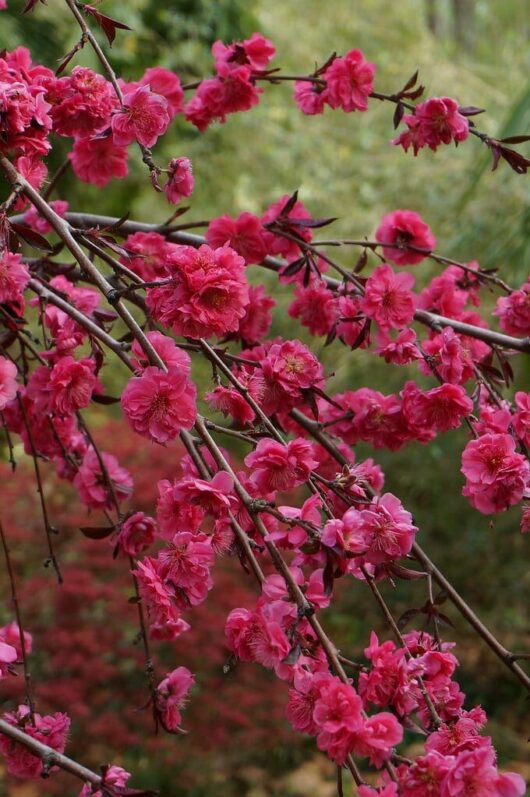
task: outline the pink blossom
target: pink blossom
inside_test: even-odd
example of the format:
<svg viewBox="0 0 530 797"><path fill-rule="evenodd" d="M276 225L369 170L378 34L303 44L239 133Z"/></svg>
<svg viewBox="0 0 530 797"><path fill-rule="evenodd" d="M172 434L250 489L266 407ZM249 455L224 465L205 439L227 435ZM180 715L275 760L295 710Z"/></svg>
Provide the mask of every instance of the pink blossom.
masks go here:
<svg viewBox="0 0 530 797"><path fill-rule="evenodd" d="M167 480L160 480L157 485L159 496L156 511L156 516L160 534L163 538L171 539L176 532L182 530L194 532L198 530L206 513L199 503L190 503L182 499L186 496L182 491L182 480L172 483Z"/></svg>
<svg viewBox="0 0 530 797"><path fill-rule="evenodd" d="M194 179L191 161L186 157L180 157L170 160L168 167L169 175L164 190L167 198L169 202L176 205L183 199L191 196L194 188Z"/></svg>
<svg viewBox="0 0 530 797"><path fill-rule="evenodd" d="M151 331L146 333L147 339L157 354L164 363L170 372L174 370L184 373L189 376L191 375L191 362L190 357L186 351L178 347L173 339L157 331ZM150 366L150 362L140 343L135 339L132 344L132 354L136 357L133 361L134 366L139 370L144 370Z"/></svg>
<svg viewBox="0 0 530 797"><path fill-rule="evenodd" d="M227 619L225 626L225 636L229 649L242 661L254 661L254 654L250 643L254 635L256 624L256 620L255 615L248 610L243 608L238 608L231 611Z"/></svg>
<svg viewBox="0 0 530 797"><path fill-rule="evenodd" d="M227 215L220 216L209 223L206 233L206 239L209 245L215 248L227 245L244 258L246 264L259 263L264 259L267 253L264 237L264 231L260 218L250 213L244 212L234 219Z"/></svg>
<svg viewBox="0 0 530 797"><path fill-rule="evenodd" d="M402 765L397 769L398 780L403 794L407 797L435 797L441 794L441 789L447 774L454 764L454 759L433 751L415 759L412 766Z"/></svg>
<svg viewBox="0 0 530 797"><path fill-rule="evenodd" d="M243 259L230 248L225 246L214 250L203 244L198 250L188 246L178 246L169 254L167 264L171 280L168 285L149 289L147 293L147 304L155 319L172 328L175 333L195 338L204 336L221 335L237 331L240 319L244 317L249 300L249 294Z"/></svg>
<svg viewBox="0 0 530 797"><path fill-rule="evenodd" d="M113 140L116 146L127 146L135 141L146 147L153 147L159 136L165 133L171 120L168 101L162 96L151 91L149 86L143 86L124 93L123 104L123 109L114 114L111 121Z"/></svg>
<svg viewBox="0 0 530 797"><path fill-rule="evenodd" d="M265 392L263 399L262 408L269 414L281 409L287 410L300 401L302 395L300 391L322 386L323 380L323 368L319 361L307 347L297 340L273 344L261 362L263 376L265 380Z"/></svg>
<svg viewBox="0 0 530 797"><path fill-rule="evenodd" d="M409 210L397 210L384 216L376 232L376 238L383 246L384 257L401 266L409 264L413 265L421 262L436 245L436 240L428 226L417 213ZM413 247L424 251L418 252L410 250L406 247Z"/></svg>
<svg viewBox="0 0 530 797"><path fill-rule="evenodd" d="M297 284L295 288L296 299L289 305L288 312L291 317L298 318L302 326L307 327L312 335L328 335L339 317L339 307L336 295L320 280L312 280L308 286Z"/></svg>
<svg viewBox="0 0 530 797"><path fill-rule="evenodd" d="M422 358L416 343L417 337L413 329L409 328L405 328L399 332L395 339L389 337L386 330L382 329L378 336L378 354L384 358L385 362L400 365L405 365Z"/></svg>
<svg viewBox="0 0 530 797"><path fill-rule="evenodd" d="M375 269L373 273L368 279L365 288L365 294L361 304L362 309L367 316L378 323L383 329L394 328L401 328L407 325L412 321L414 316L415 298L411 290L414 283L414 277L407 273L395 273L388 264L382 264Z"/></svg>
<svg viewBox="0 0 530 797"><path fill-rule="evenodd" d="M305 115L314 115L323 113L326 100L325 86L309 81L299 80L301 81L295 81L293 93L295 103Z"/></svg>
<svg viewBox="0 0 530 797"><path fill-rule="evenodd" d="M530 504L528 503L523 504L520 525L520 531L525 534L530 532Z"/></svg>
<svg viewBox="0 0 530 797"><path fill-rule="evenodd" d="M171 733L180 730L181 720L182 720L181 709L186 705L188 693L195 681L193 674L185 667L179 667L167 674L166 678L157 686L157 709L161 718L164 728Z"/></svg>
<svg viewBox="0 0 530 797"><path fill-rule="evenodd" d="M22 649L20 628L15 620L0 628L0 640L8 646L11 646L15 648L18 658L22 658ZM33 645L33 639L31 633L23 630L24 643L24 647L27 654L31 653Z"/></svg>
<svg viewBox="0 0 530 797"><path fill-rule="evenodd" d="M244 65L234 65L223 62L218 65L219 74L215 78L203 80L200 84L195 95L185 107L185 118L193 124L202 132L216 119L223 124L230 113L249 110L258 104L262 89L258 89L252 81L252 72L250 66Z"/></svg>
<svg viewBox="0 0 530 797"><path fill-rule="evenodd" d="M278 201L270 205L261 218L264 226L275 224L280 226L282 230L291 234L294 233L308 243L312 240L312 233L309 227L295 224L299 220L311 220L311 214L298 198L293 204L290 195L285 194ZM265 241L268 254L279 255L289 260L295 260L300 254L300 248L296 242L280 235L273 231L265 231ZM284 211L289 202L290 207L287 212Z"/></svg>
<svg viewBox="0 0 530 797"><path fill-rule="evenodd" d="M131 774L121 767L114 764L104 768L102 780L102 784L108 787L106 794L112 794L112 787L117 787L122 790L131 776ZM104 792L100 789L94 789L93 784L86 783L79 793L78 797L105 797Z"/></svg>
<svg viewBox="0 0 530 797"><path fill-rule="evenodd" d="M29 708L24 705L19 705L17 710L3 715L3 720L20 729L33 738L62 754L65 748L71 721L65 713L56 713L52 715L42 715L34 712L33 722L28 722ZM0 734L0 751L6 759L7 771L14 776L21 778L38 778L43 770L43 762L41 758L33 754L23 745L15 742L5 735ZM52 766L52 770L57 768Z"/></svg>
<svg viewBox="0 0 530 797"><path fill-rule="evenodd" d="M6 407L8 403L14 399L17 393L18 386L16 381L17 373L18 373L16 364L7 358L0 356L0 412Z"/></svg>
<svg viewBox="0 0 530 797"><path fill-rule="evenodd" d="M264 438L259 440L255 450L246 456L245 463L248 467L253 469L252 479L257 486L266 493L289 490L305 482L318 463L314 458L312 444L300 438L291 441L286 445L269 438Z"/></svg>
<svg viewBox="0 0 530 797"><path fill-rule="evenodd" d="M156 232L145 233L139 232L126 237L123 246L129 256L122 255L119 261L140 276L143 280L148 282L162 279L168 276L165 264L170 250L164 237Z"/></svg>
<svg viewBox="0 0 530 797"><path fill-rule="evenodd" d="M153 518L147 516L142 512L136 512L125 519L120 528L116 546L128 556L137 556L154 542L156 530L156 523Z"/></svg>
<svg viewBox="0 0 530 797"><path fill-rule="evenodd" d="M53 367L49 376L48 389L50 393L52 409L59 414L66 415L88 406L93 392L98 385L98 381L94 372L96 367L93 358L84 358L78 361L70 356L60 357Z"/></svg>
<svg viewBox="0 0 530 797"><path fill-rule="evenodd" d="M169 113L171 117L183 111L183 103L184 95L179 76L173 72L160 66L147 68L139 82L140 86L147 86L155 93L163 97L167 100Z"/></svg>
<svg viewBox="0 0 530 797"><path fill-rule="evenodd" d="M68 157L71 163L74 173L78 179L94 185L102 189L115 177L119 179L126 177L128 173L128 152L126 147L116 145L111 136L83 139L76 139L74 146Z"/></svg>
<svg viewBox="0 0 530 797"><path fill-rule="evenodd" d="M420 148L427 146L434 151L442 144L448 144L454 141L456 145L469 137L469 120L460 113L458 104L454 99L447 97L440 98L431 98L417 105L413 115L404 115L403 120L408 129L391 142L396 145L401 145L406 152L411 145L416 156Z"/></svg>
<svg viewBox="0 0 530 797"><path fill-rule="evenodd" d="M515 433L526 445L530 445L530 393L526 393L522 391L517 391L515 395L515 402L517 409L514 414L512 420Z"/></svg>
<svg viewBox="0 0 530 797"><path fill-rule="evenodd" d="M267 66L276 53L276 50L272 42L259 33L253 33L251 37L241 42L234 42L230 45L226 45L220 41L216 41L212 47L212 53L215 59L216 67L221 73L232 65L236 68L238 64L247 64L251 66L253 70L260 71L265 70Z"/></svg>
<svg viewBox="0 0 530 797"><path fill-rule="evenodd" d="M464 390L460 385L446 383L438 387L425 392L415 389L410 393L403 405L404 414L407 420L412 426L423 427L441 432L459 427L463 419L473 411L473 403Z"/></svg>
<svg viewBox="0 0 530 797"><path fill-rule="evenodd" d="M398 797L397 784L391 781L380 789L374 789L368 786L360 785L357 790L359 797Z"/></svg>
<svg viewBox="0 0 530 797"><path fill-rule="evenodd" d="M20 300L21 296L29 281L30 276L26 265L22 263L22 255L12 253L7 250L0 251L0 252L0 302L16 302Z"/></svg>
<svg viewBox="0 0 530 797"><path fill-rule="evenodd" d="M255 417L255 412L238 390L222 386L217 386L214 390L205 395L205 400L216 410L223 413L223 415L232 417L235 422L242 425L245 425L252 422Z"/></svg>
<svg viewBox="0 0 530 797"><path fill-rule="evenodd" d="M474 374L473 359L460 338L451 328L447 327L439 334L424 342L423 347L426 354L432 359L428 362L420 362L420 370L426 374L432 374L432 367L429 367L429 362L436 370L444 381L454 384L462 384L469 380Z"/></svg>
<svg viewBox="0 0 530 797"><path fill-rule="evenodd" d="M346 112L358 110L366 112L368 105L367 101L373 89L373 82L376 68L374 64L365 60L364 55L359 49L350 50L344 57L335 58L325 72L323 77L326 81L325 100L333 108L340 108Z"/></svg>
<svg viewBox="0 0 530 797"><path fill-rule="evenodd" d="M146 557L136 563L136 570L132 571L137 580L139 593L148 615L150 626L150 634L153 638L166 639L175 639L189 629L189 625L181 619L180 612L174 600L174 593L171 592L160 574L160 565L150 557Z"/></svg>
<svg viewBox="0 0 530 797"><path fill-rule="evenodd" d="M91 446L86 452L74 478L73 483L79 494L81 501L91 508L101 509L113 507L113 497L107 485L107 478L102 472L99 457ZM126 499L132 491L133 481L128 471L119 466L118 462L114 456L103 452L101 457L118 501Z"/></svg>
<svg viewBox="0 0 530 797"><path fill-rule="evenodd" d="M124 413L134 430L139 434L161 444L165 444L176 437L182 429L190 429L196 418L196 389L185 371L170 369L167 373L153 366L146 367L141 376L130 379L122 394L121 403Z"/></svg>
<svg viewBox="0 0 530 797"><path fill-rule="evenodd" d="M249 285L249 302L244 317L241 319L237 333L237 337L249 345L260 342L268 333L272 322L272 315L271 310L276 304L276 300L265 293L265 286L261 285Z"/></svg>
<svg viewBox="0 0 530 797"><path fill-rule="evenodd" d="M467 797L467 795L481 795L481 797L498 797L497 783L498 779L498 773L495 764L495 758L493 750L487 747L483 747L474 750L464 751L457 756L453 766L446 775L441 788L441 797ZM525 791L519 791L516 793L522 795Z"/></svg>
<svg viewBox="0 0 530 797"><path fill-rule="evenodd" d="M368 508L361 511L363 528L367 545L367 551L363 558L368 562L375 565L403 557L410 552L416 534L418 530L412 522L412 516L402 505L398 498L390 493L385 493L381 497L375 498Z"/></svg>
<svg viewBox="0 0 530 797"><path fill-rule="evenodd" d="M178 531L166 547L159 552L157 561L159 574L166 583L171 585L176 591L174 598L181 609L185 608L189 605L195 606L202 602L213 585L210 570L214 560L214 555L211 539L204 534Z"/></svg>
<svg viewBox="0 0 530 797"><path fill-rule="evenodd" d="M379 768L391 756L392 748L403 740L403 729L395 715L388 712L380 712L366 719L361 730L356 733L353 748L354 755L368 757L371 764Z"/></svg>
<svg viewBox="0 0 530 797"><path fill-rule="evenodd" d="M530 335L530 279L521 288L506 296L501 297L497 300L496 307L493 313L499 317L500 321L500 326L503 331L511 335L524 336Z"/></svg>
<svg viewBox="0 0 530 797"><path fill-rule="evenodd" d="M116 109L118 102L113 88L109 81L89 68L76 66L70 76L56 79L49 84L47 98L52 104L51 113L54 131L60 135L81 138L89 138L104 131L109 125L112 112Z"/></svg>
<svg viewBox="0 0 530 797"><path fill-rule="evenodd" d="M19 657L15 647L3 641L0 636L0 679L4 677L8 674L10 665L13 665Z"/></svg>
<svg viewBox="0 0 530 797"><path fill-rule="evenodd" d="M44 235L52 231L52 226L39 212L34 206L31 206L23 215L24 221L27 225L40 234ZM55 200L48 203L56 214L63 218L68 210L69 206L68 202L61 200Z"/></svg>
<svg viewBox="0 0 530 797"><path fill-rule="evenodd" d="M519 502L524 495L530 476L530 466L524 456L515 452L515 441L510 434L486 434L469 442L462 455L462 472L467 479L462 493L469 498L472 505L485 515L501 511Z"/></svg>

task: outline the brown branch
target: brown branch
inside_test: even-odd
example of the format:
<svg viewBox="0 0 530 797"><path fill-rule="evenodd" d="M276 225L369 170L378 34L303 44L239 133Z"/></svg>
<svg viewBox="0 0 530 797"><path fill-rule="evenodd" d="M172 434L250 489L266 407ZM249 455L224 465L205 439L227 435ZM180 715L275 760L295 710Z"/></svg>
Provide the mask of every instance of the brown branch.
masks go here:
<svg viewBox="0 0 530 797"><path fill-rule="evenodd" d="M34 719L35 707L30 673L28 663L25 639L19 603L17 594L15 577L11 561L10 552L2 523L0 520L0 536L2 544L11 591L11 599L14 609L19 632L19 637L24 675L26 694L26 698L29 709L29 714L32 724L34 724Z"/></svg>

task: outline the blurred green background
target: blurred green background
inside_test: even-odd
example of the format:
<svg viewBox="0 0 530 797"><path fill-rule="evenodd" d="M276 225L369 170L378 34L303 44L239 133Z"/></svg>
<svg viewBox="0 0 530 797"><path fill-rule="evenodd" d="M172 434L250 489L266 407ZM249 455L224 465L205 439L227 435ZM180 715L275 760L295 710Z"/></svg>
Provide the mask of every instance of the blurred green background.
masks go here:
<svg viewBox="0 0 530 797"><path fill-rule="evenodd" d="M304 117L293 104L289 85L268 87L259 106L250 113L231 116L225 125L211 127L204 135L178 119L155 152L157 162L185 154L192 159L197 182L192 207L184 220L207 219L222 213L262 212L269 203L296 189L314 216L339 216L333 232L357 238L371 234L383 214L399 207L417 210L435 231L440 253L465 261L477 258L483 267L498 267L503 277L516 285L528 277L530 258L530 194L527 180L503 164L491 174L489 152L475 139L459 147L421 152L417 159L388 144L393 135L391 107L372 101L368 114L347 114L328 111L321 117ZM109 58L123 78L136 79L148 65L160 64L179 72L184 82L211 71L210 45L218 38L229 40L260 31L273 40L278 50L274 64L291 73L307 73L331 54L358 47L377 65L376 90L389 93L398 89L417 68L427 95L448 95L488 110L475 121L488 133L501 136L530 132L530 6L523 0L357 0L337 0L331 5L318 0L165 0L105 0L100 9L133 27L132 32L119 32ZM388 489L400 496L421 529L419 540L509 649L530 650L528 541L519 534L517 510L489 519L473 511L461 496L460 451L466 440L463 430L446 434L429 446L410 445L397 454L376 451L375 458L385 468ZM495 738L502 762L530 775L525 769L528 704L519 686L450 608L462 667L458 675L470 702L480 702L492 717L488 730ZM12 0L0 17L0 48L26 44L36 60L53 67L79 36L62 3L54 0L21 18L17 13L24 3ZM132 153L130 179L101 191L66 177L61 194L75 209L161 222L169 215L167 203L150 188L143 165ZM320 341L311 342L331 373L331 392L368 385L387 393L399 390L406 376L404 370L380 364L377 359L358 351L351 353L337 343L324 350ZM363 649L370 626L387 632L363 585L352 584L341 592L340 605L327 615L327 627L353 655ZM280 750L268 758L265 792L254 770L253 786L239 780L233 791L213 786L213 794L305 794L306 787L286 785L286 773L312 752L309 748L294 762ZM265 281L278 300L272 333L290 337L300 336L300 327L283 312L291 298L289 289L277 289L272 278L254 269L255 280ZM425 586L421 584L383 587L397 615L423 602ZM329 772L312 763L311 791L327 795ZM528 359L519 361L516 368L519 387L530 390ZM246 750L241 765L265 771L258 751ZM50 159L50 172L61 162L67 150L64 141ZM87 49L72 62L96 66ZM435 273L434 267L422 267L420 285ZM349 267L358 253L342 253L342 262ZM358 456L374 454L366 448Z"/></svg>

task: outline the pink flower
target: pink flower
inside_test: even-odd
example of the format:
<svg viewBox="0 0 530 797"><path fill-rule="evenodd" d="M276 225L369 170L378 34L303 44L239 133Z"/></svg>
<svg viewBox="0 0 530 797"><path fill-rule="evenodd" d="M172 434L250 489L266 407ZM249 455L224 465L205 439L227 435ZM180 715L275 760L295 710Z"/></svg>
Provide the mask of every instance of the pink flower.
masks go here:
<svg viewBox="0 0 530 797"><path fill-rule="evenodd" d="M183 199L192 196L194 185L194 179L191 162L187 157L173 158L168 165L169 174L164 190L167 198L169 202L176 205Z"/></svg>
<svg viewBox="0 0 530 797"><path fill-rule="evenodd" d="M419 757L413 762L412 766L402 765L397 769L398 781L403 793L408 797L425 797L426 794L433 797L441 794L441 789L446 777L454 762L453 757L447 757L433 751Z"/></svg>
<svg viewBox="0 0 530 797"><path fill-rule="evenodd" d="M158 66L148 68L139 82L140 86L147 86L155 93L163 97L167 100L169 113L172 118L183 111L183 103L184 95L179 76L170 70Z"/></svg>
<svg viewBox="0 0 530 797"><path fill-rule="evenodd" d="M299 221L311 220L311 214L299 199L293 203L290 195L286 194L268 208L262 216L262 222L264 226L273 225L279 225L281 230L300 237L307 242L312 241L312 232L309 227L295 224ZM294 260L300 256L300 248L296 242L278 234L274 230L265 232L265 242L268 254L279 255L289 260ZM290 207L288 211L285 210L288 203Z"/></svg>
<svg viewBox="0 0 530 797"><path fill-rule="evenodd" d="M378 336L378 347L377 351L380 356L384 358L385 362L400 365L408 364L422 358L416 343L417 337L413 329L407 328L400 331L394 340L387 336L386 330L381 330Z"/></svg>
<svg viewBox="0 0 530 797"><path fill-rule="evenodd" d="M16 302L20 300L23 292L29 282L30 276L26 265L22 264L22 255L12 253L6 250L0 251L0 302Z"/></svg>
<svg viewBox="0 0 530 797"><path fill-rule="evenodd" d="M91 508L101 509L113 507L113 498L108 486L106 477L102 472L98 456L93 448L88 448L74 478L73 483L79 494L81 501ZM108 476L113 486L116 497L118 501L126 499L132 491L133 481L128 471L120 467L114 456L103 452L101 456Z"/></svg>
<svg viewBox="0 0 530 797"><path fill-rule="evenodd" d="M106 794L113 793L113 787L117 787L122 790L131 776L131 774L121 767L114 765L110 765L104 769L102 781L102 785L107 786ZM79 793L78 797L105 797L102 789L94 789L92 784L86 783Z"/></svg>
<svg viewBox="0 0 530 797"><path fill-rule="evenodd" d="M254 655L250 643L254 634L256 624L255 615L245 608L236 608L229 613L225 626L225 636L228 647L241 661L254 661Z"/></svg>
<svg viewBox="0 0 530 797"><path fill-rule="evenodd" d="M156 530L156 523L153 518L147 516L142 512L136 512L128 517L121 526L117 540L117 546L124 553L129 556L137 556L154 542Z"/></svg>
<svg viewBox="0 0 530 797"><path fill-rule="evenodd" d="M90 357L77 361L72 356L65 356L58 360L51 371L47 388L50 392L51 406L54 411L61 415L66 415L88 406L94 390L98 385L98 380L95 374L95 362Z"/></svg>
<svg viewBox="0 0 530 797"><path fill-rule="evenodd" d="M473 403L461 386L452 384L445 384L425 392L415 389L408 400L404 402L403 409L406 419L414 426L424 427L442 432L459 427L463 419L473 411Z"/></svg>
<svg viewBox="0 0 530 797"><path fill-rule="evenodd" d="M521 516L520 527L521 533L530 533L530 504L525 503L522 508L522 512Z"/></svg>
<svg viewBox="0 0 530 797"><path fill-rule="evenodd" d="M373 89L373 82L376 68L374 64L365 60L364 55L359 49L350 50L344 57L336 57L325 71L324 76L327 84L325 92L326 102L333 108L341 108L346 112L358 110L366 112L368 105L367 101Z"/></svg>
<svg viewBox="0 0 530 797"><path fill-rule="evenodd" d="M213 586L210 570L214 560L214 553L211 539L204 534L185 532L177 532L167 546L160 551L156 561L158 573L166 585L170 585L174 591L173 598L179 608L184 609L190 606L196 606L205 600L207 593Z"/></svg>
<svg viewBox="0 0 530 797"><path fill-rule="evenodd" d="M29 708L21 704L16 711L4 714L3 719L11 725L19 728L36 740L63 754L70 726L70 720L65 713L56 713L52 715L42 715L34 713L33 722L28 722ZM43 770L43 762L41 758L33 754L24 746L12 740L6 736L0 733L0 751L6 759L7 769L10 774L20 778L38 778ZM53 771L57 767L51 767Z"/></svg>
<svg viewBox="0 0 530 797"><path fill-rule="evenodd" d="M395 273L388 264L382 264L376 268L371 276L367 280L364 297L361 303L361 308L367 316L378 323L382 329L395 328L401 328L412 322L414 316L415 296L410 290L414 283L414 277L407 273Z"/></svg>
<svg viewBox="0 0 530 797"><path fill-rule="evenodd" d="M455 100L447 97L431 98L421 103L416 106L414 115L404 115L403 120L408 129L391 142L396 145L401 145L406 152L411 145L416 156L420 148L427 146L434 152L442 143L447 145L453 141L457 144L467 138L469 134L469 120L460 113L458 104Z"/></svg>
<svg viewBox="0 0 530 797"><path fill-rule="evenodd" d="M27 225L36 231L44 235L52 231L52 226L38 211L33 205L23 215L24 221ZM55 200L48 203L53 210L63 219L69 207L68 202L61 200Z"/></svg>
<svg viewBox="0 0 530 797"><path fill-rule="evenodd" d="M525 336L530 335L530 279L518 290L514 291L509 295L505 297L501 297L497 300L496 309L492 312L499 317L501 329L508 334L512 335Z"/></svg>
<svg viewBox="0 0 530 797"><path fill-rule="evenodd" d="M368 786L360 785L357 790L359 797L398 797L397 784L391 781L380 789L374 789Z"/></svg>
<svg viewBox="0 0 530 797"><path fill-rule="evenodd" d="M10 360L4 357L0 356L0 411L1 411L16 397L18 386L16 381L17 373L17 366Z"/></svg>
<svg viewBox="0 0 530 797"><path fill-rule="evenodd" d="M171 539L176 532L184 530L194 532L198 530L206 513L199 503L191 503L184 500L186 493L182 491L182 480L172 483L167 480L160 480L157 485L159 496L156 509L156 513L160 534L163 538Z"/></svg>
<svg viewBox="0 0 530 797"><path fill-rule="evenodd" d="M150 289L147 293L147 304L155 319L168 326L177 334L195 338L216 335L220 336L237 330L241 319L245 314L249 299L249 294L243 259L227 246L215 250L203 244L198 250L188 246L178 246L169 254L167 264L171 281L168 285Z"/></svg>
<svg viewBox="0 0 530 797"><path fill-rule="evenodd" d="M19 657L15 647L1 640L0 637L0 679L4 677L8 674L10 665L13 665Z"/></svg>
<svg viewBox="0 0 530 797"><path fill-rule="evenodd" d="M171 369L167 372L149 365L140 376L131 378L122 394L121 403L124 413L134 430L139 434L161 444L165 444L176 437L182 429L190 429L196 418L196 389L187 372Z"/></svg>
<svg viewBox="0 0 530 797"><path fill-rule="evenodd" d="M272 322L272 315L271 310L276 304L276 300L265 293L265 286L261 285L249 285L249 302L244 317L241 319L237 333L237 337L249 345L260 342L268 333Z"/></svg>
<svg viewBox="0 0 530 797"><path fill-rule="evenodd" d="M172 732L179 731L182 718L181 713L181 709L186 705L188 693L195 681L193 674L185 667L180 667L168 673L166 677L157 687L157 710L162 721L165 730Z"/></svg>
<svg viewBox="0 0 530 797"><path fill-rule="evenodd" d="M122 255L120 262L136 273L145 281L149 282L162 279L168 276L165 265L168 255L171 250L163 236L155 232L147 233L138 232L127 237L122 245L130 257Z"/></svg>
<svg viewBox="0 0 530 797"><path fill-rule="evenodd" d="M413 265L421 262L436 245L436 240L428 226L417 213L409 210L397 210L384 216L376 232L376 239L384 245L383 252L385 257L398 265ZM423 250L421 253L407 249L408 246Z"/></svg>
<svg viewBox="0 0 530 797"><path fill-rule="evenodd" d="M123 102L124 108L113 115L111 122L114 145L121 146L127 146L135 141L146 147L153 147L159 136L165 133L171 120L168 101L162 96L151 91L149 86L142 86L131 91L125 92Z"/></svg>
<svg viewBox="0 0 530 797"><path fill-rule="evenodd" d="M189 625L181 619L180 612L174 600L174 594L168 588L160 574L160 564L148 556L137 562L137 569L132 572L137 580L139 593L148 615L150 626L150 634L153 638L173 640L189 629Z"/></svg>
<svg viewBox="0 0 530 797"><path fill-rule="evenodd" d="M301 325L307 327L312 335L328 335L339 317L339 307L336 296L321 280L312 280L308 286L297 284L295 288L296 299L289 305L288 310L289 316L299 319Z"/></svg>
<svg viewBox="0 0 530 797"><path fill-rule="evenodd" d="M149 331L146 335L149 342L169 371L176 370L184 373L189 376L191 375L191 362L190 357L187 352L177 346L173 339L157 331ZM132 354L136 357L133 361L134 366L139 370L144 370L150 366L149 360L140 343L135 339L132 344Z"/></svg>
<svg viewBox="0 0 530 797"><path fill-rule="evenodd" d="M523 496L530 478L530 466L524 456L515 452L515 441L510 434L485 434L467 444L462 455L462 472L466 477L466 484L461 493L470 498L470 503L484 515L502 511L519 502Z"/></svg>
<svg viewBox="0 0 530 797"><path fill-rule="evenodd" d="M302 396L301 391L316 387L320 387L323 382L323 369L321 364L311 351L299 341L293 340L273 344L261 362L263 376L265 380L265 394L263 398L262 408L269 414L281 409L286 411L299 402Z"/></svg>
<svg viewBox="0 0 530 797"><path fill-rule="evenodd" d="M258 103L262 89L258 89L252 81L252 71L250 66L244 65L230 64L223 62L218 65L219 75L211 79L203 80L200 84L195 95L185 107L185 118L193 124L202 132L215 120L225 123L228 114L236 112L249 110Z"/></svg>
<svg viewBox="0 0 530 797"><path fill-rule="evenodd" d="M215 248L227 245L244 258L246 265L253 263L261 263L267 253L264 237L264 231L260 218L250 213L244 212L234 219L227 215L220 216L210 222L206 232L206 240L211 247Z"/></svg>
<svg viewBox="0 0 530 797"><path fill-rule="evenodd" d="M309 476L318 463L314 458L312 444L300 438L290 441L286 446L270 438L259 439L255 450L245 458L245 463L248 467L253 469L252 480L264 493L289 490L303 483Z"/></svg>
<svg viewBox="0 0 530 797"><path fill-rule="evenodd" d="M326 94L324 86L313 82L300 80L302 81L295 81L293 93L295 103L305 115L314 115L323 113L324 107L326 100Z"/></svg>
<svg viewBox="0 0 530 797"><path fill-rule="evenodd" d="M367 756L372 764L377 767L381 767L385 760L389 758L392 752L392 748L401 742L403 738L403 729L395 715L388 712L381 712L367 718L361 730L356 733L353 748L354 754L358 756Z"/></svg>
<svg viewBox="0 0 530 797"><path fill-rule="evenodd" d="M463 752L457 756L453 766L447 774L442 784L441 797L467 797L467 795L479 795L483 797L498 797L497 783L498 779L498 773L495 764L495 756L492 748L484 747ZM524 791L516 793L523 795Z"/></svg>
<svg viewBox="0 0 530 797"><path fill-rule="evenodd" d="M218 71L222 72L231 65L236 68L238 64L247 64L257 71L264 71L276 52L276 50L272 42L259 33L253 33L251 37L241 42L234 42L228 46L220 41L216 41L212 47L212 53L215 59L216 67Z"/></svg>
<svg viewBox="0 0 530 797"><path fill-rule="evenodd" d="M363 531L367 544L367 550L363 557L366 562L376 565L385 562L401 558L410 552L418 529L412 522L412 516L402 505L398 498L390 493L386 493L379 497L374 499L368 508L361 511Z"/></svg>
<svg viewBox="0 0 530 797"><path fill-rule="evenodd" d="M517 391L515 395L515 402L517 409L513 416L513 427L516 434L526 445L530 445L530 393L526 393L522 391Z"/></svg>
<svg viewBox="0 0 530 797"><path fill-rule="evenodd" d="M119 179L126 177L128 173L128 152L126 147L116 145L111 136L88 139L76 139L73 149L68 156L76 177L83 181L94 185L102 189L115 177Z"/></svg>
<svg viewBox="0 0 530 797"><path fill-rule="evenodd" d="M117 106L117 99L113 87L106 79L89 68L76 66L70 76L56 79L49 84L47 98L52 104L51 113L54 131L60 135L81 138L89 138L94 135L102 132L109 126L111 115Z"/></svg>
<svg viewBox="0 0 530 797"><path fill-rule="evenodd" d="M8 646L15 648L18 658L22 658L22 650L20 628L15 620L0 628L0 640ZM32 636L29 632L25 631L23 633L25 650L27 654L31 653L33 642Z"/></svg>

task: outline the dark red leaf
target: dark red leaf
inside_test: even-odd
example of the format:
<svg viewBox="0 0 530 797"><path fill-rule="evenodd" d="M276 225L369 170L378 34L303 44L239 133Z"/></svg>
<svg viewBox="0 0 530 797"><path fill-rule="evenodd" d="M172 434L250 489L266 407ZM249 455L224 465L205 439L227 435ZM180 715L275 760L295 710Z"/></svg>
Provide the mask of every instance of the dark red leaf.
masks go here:
<svg viewBox="0 0 530 797"><path fill-rule="evenodd" d="M289 198L286 203L278 217L284 217L288 216L289 212L293 209L297 201L298 197L298 190L296 190Z"/></svg>
<svg viewBox="0 0 530 797"><path fill-rule="evenodd" d="M112 534L115 530L115 526L109 526L107 527L80 527L80 531L81 531L83 535L91 539L98 540L104 539Z"/></svg>
<svg viewBox="0 0 530 797"><path fill-rule="evenodd" d="M92 401L99 404L104 405L111 405L117 403L119 403L120 399L115 397L110 396L101 394L92 394Z"/></svg>
<svg viewBox="0 0 530 797"><path fill-rule="evenodd" d="M467 117L477 115L485 112L485 110L474 106L460 106L457 111L462 115Z"/></svg>
<svg viewBox="0 0 530 797"><path fill-rule="evenodd" d="M37 4L40 1L38 0L28 0L21 13L23 14L28 12L32 10ZM47 5L47 4L46 0L40 0L42 4Z"/></svg>
<svg viewBox="0 0 530 797"><path fill-rule="evenodd" d="M530 141L530 135L514 135L516 136L507 137L499 140L502 142L514 144L526 142L526 141Z"/></svg>
<svg viewBox="0 0 530 797"><path fill-rule="evenodd" d="M309 219L297 218L289 217L289 225L307 228L320 228L328 225L337 220L337 217L324 218L316 219Z"/></svg>
<svg viewBox="0 0 530 797"><path fill-rule="evenodd" d="M363 250L354 268L354 273L357 274L361 272L366 265L368 260L368 256L366 250Z"/></svg>
<svg viewBox="0 0 530 797"><path fill-rule="evenodd" d="M411 76L402 89L400 93L402 93L406 92L413 87L416 83L418 79L419 74L419 70L416 70L414 74Z"/></svg>
<svg viewBox="0 0 530 797"><path fill-rule="evenodd" d="M393 116L393 125L395 129L399 126L405 111L405 106L400 102L398 102L395 109Z"/></svg>
<svg viewBox="0 0 530 797"><path fill-rule="evenodd" d="M103 31L108 39L109 45L112 45L115 38L117 29L126 30L132 30L129 26L110 17L104 15L92 6L84 4L81 9L87 14L92 16Z"/></svg>
<svg viewBox="0 0 530 797"><path fill-rule="evenodd" d="M411 609L404 612L398 619L396 623L399 629L401 630L406 627L407 624L416 616L421 613L419 609Z"/></svg>
<svg viewBox="0 0 530 797"><path fill-rule="evenodd" d="M34 248L47 253L53 253L53 247L44 237L27 226L17 223L11 222L11 227L18 237Z"/></svg>
<svg viewBox="0 0 530 797"><path fill-rule="evenodd" d="M396 563L391 563L388 567L388 569L392 574L401 579L406 580L417 580L427 576L427 572L418 571L411 569L405 567Z"/></svg>

